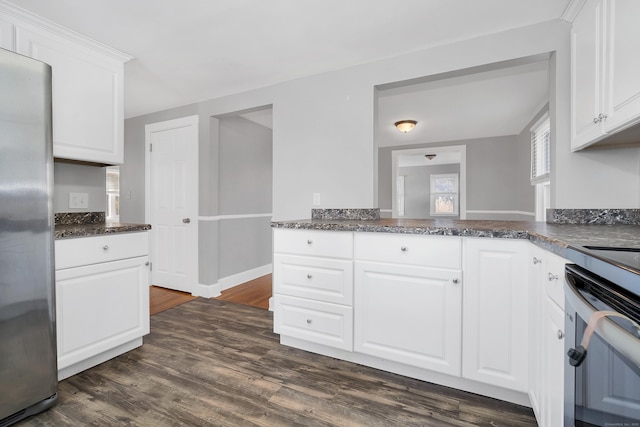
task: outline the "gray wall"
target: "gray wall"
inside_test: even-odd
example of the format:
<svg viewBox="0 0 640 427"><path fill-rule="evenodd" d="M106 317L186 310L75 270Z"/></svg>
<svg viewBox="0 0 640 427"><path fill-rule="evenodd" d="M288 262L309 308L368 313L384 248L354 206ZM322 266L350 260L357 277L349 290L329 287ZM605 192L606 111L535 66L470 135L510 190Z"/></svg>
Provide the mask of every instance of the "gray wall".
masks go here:
<svg viewBox="0 0 640 427"><path fill-rule="evenodd" d="M237 215L270 214L272 210L272 133L270 129L240 117L224 117L219 119L219 215ZM219 223L219 277L226 277L266 265L271 264L272 242L272 234L269 217L255 217L226 219L222 217Z"/></svg>
<svg viewBox="0 0 640 427"><path fill-rule="evenodd" d="M570 24L560 19L538 24L457 42L346 69L294 80L263 88L214 99L200 103L126 120L127 144L144 145L144 124L191 114L200 114L201 164L215 160L216 147L210 129L211 117L264 105L273 105L273 211L275 219L309 218L312 205L312 193L321 192L322 207L378 207L375 130L375 86L528 56L552 52L550 113L553 118L552 131L555 136L552 166L552 206L558 208L610 207L633 208L640 206L640 148L572 153L570 147ZM201 214L214 210L215 197L211 198L202 191L215 192L215 176L201 170ZM138 217L144 216L144 204L124 200L123 212L133 209ZM128 168L136 176L132 179L144 186L144 164L137 163ZM612 190L610 182L625 182ZM143 136L131 140L133 133ZM131 149L126 147L125 156Z"/></svg>
<svg viewBox="0 0 640 427"><path fill-rule="evenodd" d="M424 148L438 146L466 145L466 149L467 179L466 178L467 211L477 210L506 211L521 211L524 205L521 201L521 194L530 194L529 171L522 166L529 159L520 159L522 153L516 136L505 136L501 137L467 140L393 147L380 148L378 153L379 207L383 209L391 209L392 203L391 183L392 179L392 151L406 149ZM533 219L528 217L498 215L495 219ZM485 215L475 214L468 214L467 219L491 219ZM533 212L532 208L526 212Z"/></svg>
<svg viewBox="0 0 640 427"><path fill-rule="evenodd" d="M64 163L56 161L54 164L54 186L53 207L55 213L66 212L104 212L106 209L106 170L102 167L82 165L78 164ZM88 193L89 201L87 209L73 209L69 208L69 192Z"/></svg>
<svg viewBox="0 0 640 427"><path fill-rule="evenodd" d="M449 164L447 165L421 166L406 167L398 168L398 174L405 176L405 213L404 218L432 218L430 215L430 176L433 174L460 173L460 164ZM445 218L458 218L458 216L448 216Z"/></svg>

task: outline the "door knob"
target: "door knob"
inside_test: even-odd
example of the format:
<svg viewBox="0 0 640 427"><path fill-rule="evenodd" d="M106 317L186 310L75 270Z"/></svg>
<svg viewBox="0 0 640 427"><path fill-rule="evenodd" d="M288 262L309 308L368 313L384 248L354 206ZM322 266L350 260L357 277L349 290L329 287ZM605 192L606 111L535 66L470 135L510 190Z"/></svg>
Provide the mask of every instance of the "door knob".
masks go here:
<svg viewBox="0 0 640 427"><path fill-rule="evenodd" d="M184 218L182 221L183 223L188 224L191 222L190 219L191 218Z"/></svg>

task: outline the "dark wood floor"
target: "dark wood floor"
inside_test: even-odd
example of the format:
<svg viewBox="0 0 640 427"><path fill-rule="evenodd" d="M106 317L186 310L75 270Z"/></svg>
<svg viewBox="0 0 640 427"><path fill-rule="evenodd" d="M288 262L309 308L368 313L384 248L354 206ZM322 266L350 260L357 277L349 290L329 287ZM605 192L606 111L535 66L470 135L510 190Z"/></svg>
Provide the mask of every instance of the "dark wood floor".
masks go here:
<svg viewBox="0 0 640 427"><path fill-rule="evenodd" d="M22 422L19 426L243 426L508 426L536 426L530 409L400 376L283 346L272 331L272 313L263 309L212 299L198 298L151 317L151 331L142 347L60 382L59 387L60 403L50 410Z"/></svg>

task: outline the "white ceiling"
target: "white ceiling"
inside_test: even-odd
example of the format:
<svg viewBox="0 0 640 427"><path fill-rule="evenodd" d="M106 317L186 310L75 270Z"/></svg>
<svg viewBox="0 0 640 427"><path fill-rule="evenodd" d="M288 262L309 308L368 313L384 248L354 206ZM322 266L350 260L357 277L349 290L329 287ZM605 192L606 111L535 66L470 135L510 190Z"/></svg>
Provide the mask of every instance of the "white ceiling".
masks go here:
<svg viewBox="0 0 640 427"><path fill-rule="evenodd" d="M13 4L133 56L133 60L125 64L125 116L130 117L266 86L292 79L355 65L494 32L560 18L571 0L267 0L12 0Z"/></svg>

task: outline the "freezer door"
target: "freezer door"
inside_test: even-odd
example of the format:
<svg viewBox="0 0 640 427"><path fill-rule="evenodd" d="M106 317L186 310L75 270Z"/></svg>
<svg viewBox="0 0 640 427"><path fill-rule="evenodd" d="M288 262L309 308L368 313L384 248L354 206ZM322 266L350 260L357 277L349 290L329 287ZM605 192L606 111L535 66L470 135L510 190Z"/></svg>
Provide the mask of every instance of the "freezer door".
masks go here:
<svg viewBox="0 0 640 427"><path fill-rule="evenodd" d="M54 287L52 194L53 186L51 97L51 69L48 65L0 48L0 366L0 425L23 414L42 409L52 403L57 387Z"/></svg>

